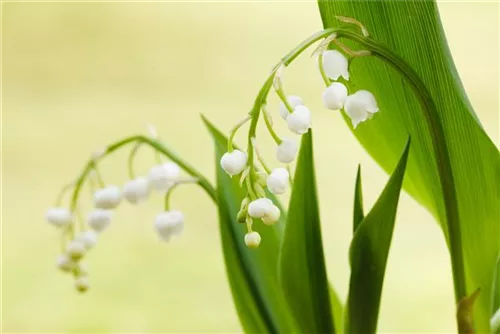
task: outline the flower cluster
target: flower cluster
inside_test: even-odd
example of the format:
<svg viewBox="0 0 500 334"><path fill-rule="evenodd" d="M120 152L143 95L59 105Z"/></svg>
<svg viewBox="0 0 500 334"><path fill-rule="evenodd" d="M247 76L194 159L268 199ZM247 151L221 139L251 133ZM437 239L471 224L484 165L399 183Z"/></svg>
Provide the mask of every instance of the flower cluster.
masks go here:
<svg viewBox="0 0 500 334"><path fill-rule="evenodd" d="M339 50L327 50L322 52L320 59L319 67L327 86L323 93L323 103L325 107L331 110L339 110L343 109L347 115L351 120L353 127L356 128L358 124L371 118L375 113L379 111L375 98L369 91L364 90L360 90L348 96L348 89L344 84L338 81L342 77L345 81L349 81L348 60ZM329 81L334 79L334 82Z"/></svg>
<svg viewBox="0 0 500 334"><path fill-rule="evenodd" d="M46 211L46 218L49 223L62 230L64 242L63 253L57 257L57 267L66 273L72 273L75 278L75 288L81 292L85 292L89 287L88 273L83 260L88 251L96 246L99 235L109 227L112 220L113 212L123 200L135 205L147 200L153 189L160 193L165 195L165 211L157 215L154 225L160 239L168 242L172 236L177 236L182 233L184 225L184 216L180 211L168 209L168 199L175 186L184 182L196 182L192 180L180 180L181 171L178 165L172 162L165 162L151 168L148 176L133 177L128 181L121 188L115 185L106 185L99 179L101 187L93 192L93 209L88 213L86 221L80 221L79 232L75 234L76 226L74 222L78 215L77 209L69 209L58 205ZM92 168L98 176L95 160ZM58 199L59 204L62 199ZM94 159L99 158L95 155Z"/></svg>
<svg viewBox="0 0 500 334"><path fill-rule="evenodd" d="M240 184L246 189L247 195L241 204L240 210L237 216L238 221L247 224L247 233L244 240L248 247L257 247L261 241L260 235L252 229L253 220L258 219L266 225L271 225L278 221L280 216L280 210L267 195L265 188L272 194L284 194L292 181L290 174L290 164L294 161L297 151L297 145L295 141L287 137L279 137L274 131L271 117L266 109L266 97L264 97L247 118L237 124L230 133L228 144L228 150L221 158L220 165L228 175L233 176L241 174ZM329 43L334 42L336 37L334 34L326 38L317 49L319 70L326 86L322 96L324 106L328 109L337 111L343 110L350 119L354 128L360 123L369 119L379 110L374 95L365 90L360 90L350 95L345 84L349 79L349 61L344 54L337 50L327 50ZM311 112L299 95L285 95L282 81L283 73L286 64L284 62L273 71L272 86L280 100L279 114L292 134L302 135L308 132L311 125ZM267 166L259 154L256 146L255 125L260 114L262 114L267 128L277 145L276 150L276 158L279 162L287 164L287 168L276 168L272 170ZM252 119L252 125L249 132L249 141L250 145L247 152L233 148L232 140L236 132L245 122ZM262 171L254 163L254 154L262 166ZM342 45L345 52L350 50ZM361 52L356 55L365 55Z"/></svg>

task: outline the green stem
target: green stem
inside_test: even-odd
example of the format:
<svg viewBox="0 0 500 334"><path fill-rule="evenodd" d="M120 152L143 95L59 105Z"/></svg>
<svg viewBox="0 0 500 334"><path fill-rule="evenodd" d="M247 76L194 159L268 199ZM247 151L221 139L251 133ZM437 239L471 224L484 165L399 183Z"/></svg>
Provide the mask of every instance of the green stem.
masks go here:
<svg viewBox="0 0 500 334"><path fill-rule="evenodd" d="M228 152L232 152L233 150L233 143L234 137L236 134L239 128L251 119L251 116L249 115L235 125L231 130L228 138L227 145L227 150Z"/></svg>
<svg viewBox="0 0 500 334"><path fill-rule="evenodd" d="M320 73L323 80L326 86L327 87L329 87L331 85L331 81L330 80L326 74L324 70L323 63L323 53L321 52L318 57L318 64Z"/></svg>
<svg viewBox="0 0 500 334"><path fill-rule="evenodd" d="M170 209L170 199L175 188L176 189L179 185L184 184L194 184L198 183L198 179L193 178L193 179L180 180L175 182L167 191L165 195L164 203L164 207L165 211L169 211Z"/></svg>
<svg viewBox="0 0 500 334"><path fill-rule="evenodd" d="M466 289L465 270L461 236L461 230L456 191L451 162L448 147L443 128L442 122L433 99L429 91L416 72L401 58L395 54L388 48L376 42L371 39L347 30L337 30L338 37L344 37L356 42L371 51L373 55L387 62L403 75L408 81L418 97L422 107L421 109L432 139L433 150L437 166L440 185L443 195L445 209L446 223L453 272L455 295L456 303L467 295Z"/></svg>
<svg viewBox="0 0 500 334"><path fill-rule="evenodd" d="M126 145L133 142L142 143L150 146L177 164L187 173L191 176L197 179L197 183L202 187L213 201L216 202L216 192L214 188L206 178L192 166L186 162L171 150L155 139L140 135L132 136L118 141L108 146L101 158L106 156ZM90 159L85 166L77 180L73 191L71 203L71 211L75 211L79 194L82 187L91 170L94 168L94 159Z"/></svg>
<svg viewBox="0 0 500 334"><path fill-rule="evenodd" d="M281 139L276 133L273 128L271 121L270 116L265 106L265 105L266 104L262 105L264 121L268 131L273 139L277 145L280 145L282 141Z"/></svg>
<svg viewBox="0 0 500 334"><path fill-rule="evenodd" d="M135 157L137 154L138 150L140 147L142 143L140 142L138 142L132 149L129 154L128 159L128 171L130 180L134 180L135 179L135 175L133 165Z"/></svg>

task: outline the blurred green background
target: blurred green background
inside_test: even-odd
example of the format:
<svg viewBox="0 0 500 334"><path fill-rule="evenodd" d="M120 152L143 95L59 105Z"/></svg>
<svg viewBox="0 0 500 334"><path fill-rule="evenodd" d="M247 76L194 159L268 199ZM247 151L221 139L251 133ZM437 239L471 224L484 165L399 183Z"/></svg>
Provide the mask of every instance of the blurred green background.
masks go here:
<svg viewBox="0 0 500 334"><path fill-rule="evenodd" d="M74 292L72 279L58 272L53 265L59 249L58 231L44 222L44 211L52 204L61 186L76 177L91 152L120 137L145 131L146 122L155 124L161 137L213 180L214 168L212 143L198 116L203 113L226 131L248 111L259 88L272 66L301 40L322 27L315 2L160 3L9 3L2 3L2 263L2 332L241 332L228 287L219 240L216 211L208 197L200 189L182 186L174 195L173 206L184 211L187 218L185 234L169 244L160 243L151 224L156 213L161 212L162 200L158 195L139 207L122 204L110 229L105 232L88 258L92 288L84 296ZM339 115L323 109L321 101L322 82L313 61L305 54L285 73L286 92L300 94L312 109L324 242L329 276L342 296L346 297L349 271L347 254L351 233L352 196L357 162L362 162L366 207L370 207L388 177L373 163L351 134ZM455 328L452 284L448 256L441 232L429 214L405 194L402 198L385 281L379 327L380 332L451 332ZM469 97L489 135L498 142L499 3L445 2L438 4L452 53ZM103 163L102 170L107 182L121 185L126 179L126 151ZM137 170L144 174L155 161L148 149L141 151ZM271 158L273 149L265 131L260 134L262 152ZM271 107L280 133L287 133L277 114L277 103L273 97ZM84 207L89 208L90 193L84 191Z"/></svg>

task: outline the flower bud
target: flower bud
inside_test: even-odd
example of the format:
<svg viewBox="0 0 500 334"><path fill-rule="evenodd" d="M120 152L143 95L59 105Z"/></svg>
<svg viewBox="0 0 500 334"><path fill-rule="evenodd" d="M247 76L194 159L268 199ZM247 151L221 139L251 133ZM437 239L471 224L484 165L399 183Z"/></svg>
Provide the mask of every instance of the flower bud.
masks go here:
<svg viewBox="0 0 500 334"><path fill-rule="evenodd" d="M71 224L72 222L72 215L71 211L66 208L59 207L55 207L47 210L46 214L46 218L48 222L57 227L63 227Z"/></svg>
<svg viewBox="0 0 500 334"><path fill-rule="evenodd" d="M249 198L247 197L245 197L242 201L241 203L239 212L237 214L237 221L240 223L245 223L247 218L248 212L248 208Z"/></svg>
<svg viewBox="0 0 500 334"><path fill-rule="evenodd" d="M75 287L77 291L82 292L82 293L87 291L88 290L90 286L89 284L89 280L87 275L81 275L83 276L78 276L75 280Z"/></svg>
<svg viewBox="0 0 500 334"><path fill-rule="evenodd" d="M294 95L290 95L287 97L287 101L289 104L293 109L298 106L304 104L302 98L298 96ZM279 109L280 116L285 120L287 119L290 114L289 110L287 108L283 102L280 102Z"/></svg>
<svg viewBox="0 0 500 334"><path fill-rule="evenodd" d="M162 164L158 165L151 168L149 175L149 181L151 185L155 190L164 192L168 190L173 184L179 180L181 170L179 166L172 162Z"/></svg>
<svg viewBox="0 0 500 334"><path fill-rule="evenodd" d="M155 222L155 227L161 239L168 242L172 236L181 234L184 228L184 217L183 213L177 210L172 210L161 213L156 217Z"/></svg>
<svg viewBox="0 0 500 334"><path fill-rule="evenodd" d="M253 232L247 233L244 238L245 244L250 248L256 248L260 245L261 239L261 237L259 233L254 231Z"/></svg>
<svg viewBox="0 0 500 334"><path fill-rule="evenodd" d="M302 105L298 105L300 106L295 107L294 111L288 116L286 120L287 120L288 128L293 132L300 135L307 132L311 125L311 114L309 109Z"/></svg>
<svg viewBox="0 0 500 334"><path fill-rule="evenodd" d="M333 82L330 86L325 89L323 93L323 102L325 107L332 110L338 110L342 109L345 101L348 95L347 88L342 83L338 82Z"/></svg>
<svg viewBox="0 0 500 334"><path fill-rule="evenodd" d="M267 179L268 175L263 171L258 171L257 174L257 182L261 187L265 187L267 183Z"/></svg>
<svg viewBox="0 0 500 334"><path fill-rule="evenodd" d="M96 245L98 236L96 232L92 230L88 230L90 231L85 231L81 233L80 234L77 238L78 241L82 242L87 250L89 250L92 248Z"/></svg>
<svg viewBox="0 0 500 334"><path fill-rule="evenodd" d="M56 266L61 270L65 272L71 272L76 265L66 254L62 254L58 256L56 262Z"/></svg>
<svg viewBox="0 0 500 334"><path fill-rule="evenodd" d="M109 225L111 221L112 215L112 211L108 210L100 209L96 209L89 213L87 220L88 225L95 231L97 232L101 232L106 229Z"/></svg>
<svg viewBox="0 0 500 334"><path fill-rule="evenodd" d="M295 141L288 138L283 138L282 141L278 146L276 150L276 159L282 163L288 164L292 162L295 158L297 151L297 145Z"/></svg>
<svg viewBox="0 0 500 334"><path fill-rule="evenodd" d="M66 249L66 252L69 258L75 261L79 260L80 259L84 256L86 252L86 248L83 242L76 240L72 240L68 245Z"/></svg>
<svg viewBox="0 0 500 334"><path fill-rule="evenodd" d="M280 216L280 211L278 207L274 205L270 208L270 209L266 214L265 216L261 218L262 222L266 224L267 225L272 225L278 221Z"/></svg>
<svg viewBox="0 0 500 334"><path fill-rule="evenodd" d="M121 192L119 187L113 185L97 190L94 194L94 204L96 208L105 209L113 209L117 207L121 200Z"/></svg>
<svg viewBox="0 0 500 334"><path fill-rule="evenodd" d="M271 209L273 205L273 203L270 199L266 198L260 198L251 202L248 207L248 213L251 217L256 218L261 218L265 216Z"/></svg>
<svg viewBox="0 0 500 334"><path fill-rule="evenodd" d="M500 308L496 310L496 311L493 315L490 320L490 325L492 333L498 333L500 330Z"/></svg>
<svg viewBox="0 0 500 334"><path fill-rule="evenodd" d="M247 154L239 150L234 150L231 152L226 152L222 157L220 161L221 166L228 175L232 176L237 175L243 171L247 163Z"/></svg>
<svg viewBox="0 0 500 334"><path fill-rule="evenodd" d="M344 109L346 113L350 118L352 123L354 129L359 123L371 118L373 114L379 111L375 98L371 92L364 90L360 90L351 95L348 96L346 100L344 105Z"/></svg>
<svg viewBox="0 0 500 334"><path fill-rule="evenodd" d="M148 179L144 177L139 177L124 184L123 191L123 196L126 200L132 204L136 204L146 199L149 195L151 190Z"/></svg>
<svg viewBox="0 0 500 334"><path fill-rule="evenodd" d="M348 64L348 60L342 53L337 50L328 50L323 53L323 68L326 75L330 78L336 81L341 75L345 80L349 80Z"/></svg>
<svg viewBox="0 0 500 334"><path fill-rule="evenodd" d="M267 186L270 191L275 194L283 194L287 190L289 183L289 175L288 171L284 168L277 168L272 171L272 172L267 178Z"/></svg>

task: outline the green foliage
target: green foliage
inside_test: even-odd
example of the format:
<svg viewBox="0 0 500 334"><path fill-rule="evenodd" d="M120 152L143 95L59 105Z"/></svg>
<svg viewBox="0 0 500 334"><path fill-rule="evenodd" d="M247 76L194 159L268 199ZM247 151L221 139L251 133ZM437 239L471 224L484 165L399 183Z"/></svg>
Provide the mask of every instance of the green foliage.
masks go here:
<svg viewBox="0 0 500 334"><path fill-rule="evenodd" d="M312 133L310 129L307 134L303 135L295 174L283 244L281 249L279 262L280 268L279 274L282 287L293 314L299 325L301 332L308 333L335 333L334 321L330 303L329 289L324 260L316 187L315 172L313 158Z"/></svg>
<svg viewBox="0 0 500 334"><path fill-rule="evenodd" d="M500 251L500 226L498 218L498 203L500 196L500 159L498 150L482 128L465 94L452 60L441 25L435 2L431 1L406 2L400 1L320 1L319 6L324 26L329 27L339 26L337 15L352 17L362 22L377 41L383 43L400 56L415 70L429 90L435 102L443 128L443 134L448 147L457 199L466 273L468 295L480 286L482 290L474 311L476 331L488 332L495 261ZM421 106L414 93L400 75L388 65L373 57L364 57L353 62L351 68L351 89L358 86L370 90L377 98L381 112L370 121L359 126L354 133L360 142L381 166L388 172L398 159L399 150L410 133L412 137L412 155L408 163L405 189L419 202L429 209L440 223L447 237L445 210L438 172L438 162L441 158L432 154L432 137L423 115L420 111ZM354 47L353 43L345 43Z"/></svg>
<svg viewBox="0 0 500 334"><path fill-rule="evenodd" d="M378 314L386 265L389 252L395 221L398 202L406 167L410 144L409 139L403 153L393 173L374 206L360 223L356 218L356 209L354 223L357 227L350 248L351 275L347 305L346 328L346 333L375 333L377 325ZM356 202L355 207L362 207L361 198L361 181L359 168L356 183Z"/></svg>
<svg viewBox="0 0 500 334"><path fill-rule="evenodd" d="M361 171L361 165L358 165L358 169L356 178L355 187L354 209L353 210L353 232L356 232L357 228L366 215L364 215L363 202L362 186Z"/></svg>
<svg viewBox="0 0 500 334"><path fill-rule="evenodd" d="M246 225L237 222L236 217L245 193L238 183L239 177L230 178L220 167L219 163L221 156L226 152L227 144L227 138L205 118L203 119L214 140L216 150L217 192L217 197L222 245L228 278L231 288L236 309L245 332L250 333L291 333L296 326L292 318L278 282L277 271L279 249L286 215L283 213L278 223L271 228L254 224L254 229L262 235L262 243L258 249L249 249L244 242L244 236L246 232ZM272 198L273 202L277 202L276 198Z"/></svg>

